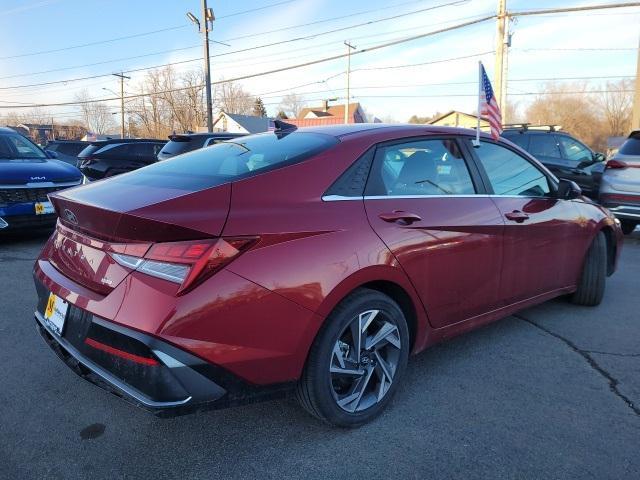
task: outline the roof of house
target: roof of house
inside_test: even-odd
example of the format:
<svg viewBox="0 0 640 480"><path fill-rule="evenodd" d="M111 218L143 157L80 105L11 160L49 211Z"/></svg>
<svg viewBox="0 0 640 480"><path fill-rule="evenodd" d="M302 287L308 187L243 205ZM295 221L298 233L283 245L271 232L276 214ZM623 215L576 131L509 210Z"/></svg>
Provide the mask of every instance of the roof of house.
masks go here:
<svg viewBox="0 0 640 480"><path fill-rule="evenodd" d="M301 110L298 115L296 119L304 119L309 113L313 113L314 117L338 117L342 119L344 118L344 104L340 104L338 105L333 105L328 107L326 112L323 110L322 106L318 107L306 107ZM353 103L350 103L348 113L351 118L353 117L360 106L361 105L357 102Z"/></svg>
<svg viewBox="0 0 640 480"><path fill-rule="evenodd" d="M246 130L250 133L257 133L264 132L268 130L270 118L268 117L262 117L247 115L234 114L222 112L227 116L240 125Z"/></svg>
<svg viewBox="0 0 640 480"><path fill-rule="evenodd" d="M476 119L477 117L476 115L470 114L463 112L452 110L449 111L430 120L426 123L433 124L445 118L454 114L456 114ZM487 120L486 117L481 117L482 120Z"/></svg>

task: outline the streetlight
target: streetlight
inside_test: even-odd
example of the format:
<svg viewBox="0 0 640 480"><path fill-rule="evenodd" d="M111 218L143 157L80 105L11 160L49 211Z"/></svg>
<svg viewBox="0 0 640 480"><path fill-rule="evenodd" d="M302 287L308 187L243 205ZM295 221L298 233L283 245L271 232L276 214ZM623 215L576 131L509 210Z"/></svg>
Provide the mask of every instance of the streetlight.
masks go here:
<svg viewBox="0 0 640 480"><path fill-rule="evenodd" d="M207 0L202 0L202 14L204 25L201 25L200 20L190 12L186 14L188 19L197 26L199 31L203 33L204 41L204 63L205 73L206 95L207 125L208 132L212 132L213 128L212 100L211 83L210 63L209 58L209 33L212 29L212 25L215 17L212 9L207 7Z"/></svg>

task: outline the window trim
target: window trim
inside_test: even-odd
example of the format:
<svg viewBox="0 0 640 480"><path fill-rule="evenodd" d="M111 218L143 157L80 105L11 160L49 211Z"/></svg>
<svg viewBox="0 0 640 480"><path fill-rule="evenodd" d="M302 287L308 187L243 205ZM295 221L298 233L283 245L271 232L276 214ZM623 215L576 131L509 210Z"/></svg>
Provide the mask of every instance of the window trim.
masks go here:
<svg viewBox="0 0 640 480"><path fill-rule="evenodd" d="M554 198L558 188L558 179L542 164L526 151L524 155L509 145L500 141L494 141L493 139L481 138L481 142L491 143L506 149L519 156L536 168L546 177L549 184L550 190L549 194L543 197L535 196L513 195L504 195L496 194L491 183L484 167L479 157L475 152L475 147L472 146L470 137L466 137L465 147L471 155L479 171L485 185L486 190L489 196L505 198Z"/></svg>
<svg viewBox="0 0 640 480"><path fill-rule="evenodd" d="M391 140L376 143L374 146L373 158L371 164L369 173L363 194L363 199L379 199L386 198L390 199L397 198L448 198L465 196L474 197L489 193L474 160L465 149L465 142L461 141L463 137L459 135L421 135L398 138ZM393 195L389 196L373 195L367 195L367 189L371 176L371 172L375 166L379 148L412 142L426 141L429 140L454 140L460 151L475 190L475 194L433 195Z"/></svg>

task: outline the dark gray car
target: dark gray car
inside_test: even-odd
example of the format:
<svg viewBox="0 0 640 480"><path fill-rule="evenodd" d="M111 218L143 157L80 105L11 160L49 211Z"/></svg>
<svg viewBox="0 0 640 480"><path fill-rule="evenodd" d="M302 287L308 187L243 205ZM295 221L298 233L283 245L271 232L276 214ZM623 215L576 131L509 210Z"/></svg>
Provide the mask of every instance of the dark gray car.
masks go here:
<svg viewBox="0 0 640 480"><path fill-rule="evenodd" d="M220 133L202 133L180 134L175 134L168 137L169 141L158 154L158 160L164 160L174 156L209 146L222 141L243 136L245 134L229 133L222 132Z"/></svg>
<svg viewBox="0 0 640 480"><path fill-rule="evenodd" d="M583 143L570 135L551 126L533 126L524 124L518 127L506 128L502 134L503 137L516 144L534 156L558 177L573 181L579 185L585 195L596 200L598 196L599 186L604 168L605 156L592 150Z"/></svg>

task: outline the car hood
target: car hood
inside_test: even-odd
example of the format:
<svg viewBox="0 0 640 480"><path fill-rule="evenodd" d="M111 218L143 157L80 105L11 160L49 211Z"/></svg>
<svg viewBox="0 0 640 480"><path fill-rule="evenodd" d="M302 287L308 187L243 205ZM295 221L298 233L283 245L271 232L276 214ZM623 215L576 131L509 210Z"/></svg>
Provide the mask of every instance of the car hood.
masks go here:
<svg viewBox="0 0 640 480"><path fill-rule="evenodd" d="M0 159L0 184L21 184L45 182L66 182L79 181L82 175L76 167L61 161L48 159L8 160Z"/></svg>

